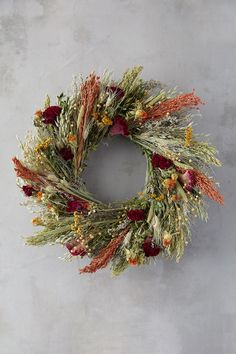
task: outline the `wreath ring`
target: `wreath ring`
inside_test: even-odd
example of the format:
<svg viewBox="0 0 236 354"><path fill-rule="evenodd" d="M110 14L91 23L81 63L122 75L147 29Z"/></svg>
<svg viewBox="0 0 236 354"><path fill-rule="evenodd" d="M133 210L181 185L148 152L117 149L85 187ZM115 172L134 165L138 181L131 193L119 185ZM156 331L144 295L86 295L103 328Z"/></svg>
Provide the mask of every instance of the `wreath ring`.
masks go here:
<svg viewBox="0 0 236 354"><path fill-rule="evenodd" d="M27 203L39 215L32 220L33 225L44 227L34 235L26 238L26 244L31 245L60 244L68 250L65 256L65 260L87 256L91 259L90 264L80 269L80 273L92 273L111 264L112 274L120 274L126 267L145 264L161 256L169 258L175 257L177 261L182 257L186 245L190 238L190 224L193 217L207 218L204 195L221 204L225 203L209 172L209 166L221 166L214 147L207 142L198 141L193 131L193 122L200 115L197 107L203 102L194 92L182 94L173 89L168 90L157 81L145 81L139 77L143 67L135 67L126 71L120 81L115 82L107 72L100 78L93 72L86 79L74 84L73 94L69 96L62 94L57 97L58 105L51 105L50 98L46 97L44 108L35 112L34 117L35 135L29 134L21 146L23 153L23 159L13 158L19 186L27 198ZM128 138L140 148L147 160L147 169L144 190L127 201L105 204L97 200L87 190L81 176L86 164L86 160L90 151L96 150L104 137L120 135Z"/></svg>

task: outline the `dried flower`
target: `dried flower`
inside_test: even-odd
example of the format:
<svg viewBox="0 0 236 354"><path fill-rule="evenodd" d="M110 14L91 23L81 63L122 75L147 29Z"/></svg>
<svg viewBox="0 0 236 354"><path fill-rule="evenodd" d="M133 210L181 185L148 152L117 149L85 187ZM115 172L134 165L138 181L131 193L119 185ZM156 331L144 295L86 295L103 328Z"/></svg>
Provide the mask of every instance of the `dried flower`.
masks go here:
<svg viewBox="0 0 236 354"><path fill-rule="evenodd" d="M190 126L186 128L185 133L185 147L189 147L191 142L192 138L193 131L192 126Z"/></svg>
<svg viewBox="0 0 236 354"><path fill-rule="evenodd" d="M50 106L42 113L43 121L46 124L55 124L57 118L60 114L62 109L58 106Z"/></svg>
<svg viewBox="0 0 236 354"><path fill-rule="evenodd" d="M46 139L42 142L36 145L35 149L34 149L36 153L41 152L39 151L44 150L48 148L52 141L52 140L53 139L50 138Z"/></svg>
<svg viewBox="0 0 236 354"><path fill-rule="evenodd" d="M35 117L40 118L42 117L43 112L41 110L37 110L34 114Z"/></svg>
<svg viewBox="0 0 236 354"><path fill-rule="evenodd" d="M67 139L69 143L70 142L75 142L77 140L76 135L68 135Z"/></svg>
<svg viewBox="0 0 236 354"><path fill-rule="evenodd" d="M66 247L69 251L72 256L78 256L78 255L82 257L84 257L87 253L84 247L79 244L75 241L70 241L72 242L67 242L65 245Z"/></svg>
<svg viewBox="0 0 236 354"><path fill-rule="evenodd" d="M170 244L172 240L172 236L169 232L165 231L164 230L162 243L164 247L168 247Z"/></svg>
<svg viewBox="0 0 236 354"><path fill-rule="evenodd" d="M160 194L162 195L156 197L155 200L159 202L164 200L165 198L164 194Z"/></svg>
<svg viewBox="0 0 236 354"><path fill-rule="evenodd" d="M148 113L146 111L142 110L137 110L135 113L135 117L139 119L141 118L142 119L146 119L148 117Z"/></svg>
<svg viewBox="0 0 236 354"><path fill-rule="evenodd" d="M29 197L32 196L34 189L31 185L23 185L22 187L23 193L24 191L25 196Z"/></svg>
<svg viewBox="0 0 236 354"><path fill-rule="evenodd" d="M60 156L66 161L72 160L74 156L70 148L68 147L64 147L60 149L59 152Z"/></svg>
<svg viewBox="0 0 236 354"><path fill-rule="evenodd" d="M168 178L164 180L163 183L164 187L168 189L168 190L172 190L176 185L176 180L169 178Z"/></svg>
<svg viewBox="0 0 236 354"><path fill-rule="evenodd" d="M39 226L44 224L41 218L37 217L32 219L32 224L35 226Z"/></svg>
<svg viewBox="0 0 236 354"><path fill-rule="evenodd" d="M173 162L170 160L156 153L155 152L152 156L152 160L151 160L153 168L167 169L173 165Z"/></svg>
<svg viewBox="0 0 236 354"><path fill-rule="evenodd" d="M148 236L145 240L142 247L143 247L143 250L146 257L150 257L157 256L161 251L161 247L155 244L152 237Z"/></svg>
<svg viewBox="0 0 236 354"><path fill-rule="evenodd" d="M145 220L146 213L145 210L139 209L135 209L127 211L127 215L128 219L134 221L138 221Z"/></svg>
<svg viewBox="0 0 236 354"><path fill-rule="evenodd" d="M179 180L181 181L183 185L186 190L191 191L194 187L196 183L195 174L194 170L186 170L184 173L179 176Z"/></svg>
<svg viewBox="0 0 236 354"><path fill-rule="evenodd" d="M109 117L105 115L102 119L102 121L103 125L108 126L112 125L113 123L113 122Z"/></svg>
<svg viewBox="0 0 236 354"><path fill-rule="evenodd" d="M174 202L179 202L177 201L181 200L181 196L177 194L173 194L171 197L171 200Z"/></svg>
<svg viewBox="0 0 236 354"><path fill-rule="evenodd" d="M67 202L66 209L67 212L70 213L78 211L82 211L83 210L88 209L89 205L89 203L80 199L73 199L75 200L70 200Z"/></svg>
<svg viewBox="0 0 236 354"><path fill-rule="evenodd" d="M117 135L128 136L129 134L128 128L128 124L126 120L123 117L119 116L118 116L114 118L114 123L110 130L110 135L113 136Z"/></svg>
<svg viewBox="0 0 236 354"><path fill-rule="evenodd" d="M128 262L131 266L135 266L138 265L138 261L135 257L134 259L129 259Z"/></svg>
<svg viewBox="0 0 236 354"><path fill-rule="evenodd" d="M38 191L37 196L38 201L41 201L43 196L43 195L42 191Z"/></svg>
<svg viewBox="0 0 236 354"><path fill-rule="evenodd" d="M107 93L109 93L110 95L110 93L115 95L116 99L120 100L125 94L124 90L120 88L117 86L107 86L106 89Z"/></svg>

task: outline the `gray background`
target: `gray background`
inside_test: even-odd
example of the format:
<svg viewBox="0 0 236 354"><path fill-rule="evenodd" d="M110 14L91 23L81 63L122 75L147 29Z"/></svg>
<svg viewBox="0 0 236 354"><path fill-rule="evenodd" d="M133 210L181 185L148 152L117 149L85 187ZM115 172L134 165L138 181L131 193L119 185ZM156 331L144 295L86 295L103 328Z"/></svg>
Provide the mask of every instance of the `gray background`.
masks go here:
<svg viewBox="0 0 236 354"><path fill-rule="evenodd" d="M235 120L236 2L232 0L157 0L99 0L79 0L75 1L57 0L0 0L0 95L1 127L0 151L1 167L0 199L1 203L0 274L0 354L146 354L232 354L236 352L236 317L235 252L236 248L235 227L235 169L236 161ZM207 103L202 109L204 117L201 121L200 130L211 133L211 139L217 146L225 168L216 170L216 178L221 183L227 204L222 208L209 202L210 221L206 224L198 222L193 229L193 241L180 264L161 260L149 267L128 269L121 277L112 278L106 270L91 276L79 276L77 260L67 265L57 258L65 252L59 247L31 248L24 246L20 236L30 234L33 229L30 225L31 216L26 209L18 205L22 198L16 187L10 158L19 151L15 136L23 137L26 131L31 128L32 113L40 106L47 92L53 97L70 86L73 74L86 74L94 69L101 74L105 68L112 68L117 78L125 68L136 64L144 64L144 78L154 78L188 91L194 88ZM141 188L145 164L139 153L133 147L120 149L115 141L110 148L104 145L98 153L102 161L91 158L88 174L88 183L97 182L98 195L105 199L128 196Z"/></svg>

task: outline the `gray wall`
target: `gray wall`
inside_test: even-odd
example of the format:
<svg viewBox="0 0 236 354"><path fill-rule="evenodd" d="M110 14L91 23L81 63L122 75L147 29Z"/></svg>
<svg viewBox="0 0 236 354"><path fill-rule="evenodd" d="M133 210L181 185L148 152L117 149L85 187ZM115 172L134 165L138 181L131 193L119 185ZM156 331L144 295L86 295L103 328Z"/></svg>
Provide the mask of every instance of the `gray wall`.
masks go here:
<svg viewBox="0 0 236 354"><path fill-rule="evenodd" d="M1 131L0 148L1 204L0 223L1 227L0 252L0 354L168 354L232 354L236 352L236 317L235 252L236 248L235 225L235 190L236 142L235 138L236 28L236 2L232 0L116 0L79 0L75 1L57 0L0 0L0 93ZM23 137L26 131L31 128L31 115L39 107L46 92L53 96L69 87L74 74L87 73L93 69L100 73L106 68L112 68L117 78L125 68L135 64L144 64L144 78L156 78L170 85L177 85L184 90L195 90L207 103L202 109L204 117L200 123L200 130L211 133L211 140L217 145L225 167L216 171L216 175L226 199L226 206L222 208L209 202L210 221L206 224L198 222L193 228L193 241L180 264L161 260L149 267L130 269L120 277L112 278L108 271L102 271L93 276L78 276L78 261L66 265L57 258L65 252L59 247L31 248L24 246L20 236L32 233L30 222L31 216L26 209L18 205L22 198L16 187L10 158L19 151L15 136ZM131 147L118 152L118 144L114 142L110 148L103 145L101 165L90 163L87 179L89 185L93 184L93 175L97 174L98 195L106 200L120 196L124 197L139 190L142 185L144 163L138 152ZM115 173L106 175L109 167L116 168ZM101 181L107 175L105 188Z"/></svg>

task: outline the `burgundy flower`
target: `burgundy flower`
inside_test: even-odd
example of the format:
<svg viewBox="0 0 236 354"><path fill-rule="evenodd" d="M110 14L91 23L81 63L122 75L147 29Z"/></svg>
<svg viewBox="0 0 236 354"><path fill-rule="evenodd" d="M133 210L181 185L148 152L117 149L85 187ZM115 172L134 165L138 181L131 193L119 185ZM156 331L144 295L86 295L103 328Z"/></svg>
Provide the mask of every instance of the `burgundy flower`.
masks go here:
<svg viewBox="0 0 236 354"><path fill-rule="evenodd" d="M143 250L145 254L146 257L150 257L157 256L161 251L161 247L155 244L152 237L147 237L144 242L143 245Z"/></svg>
<svg viewBox="0 0 236 354"><path fill-rule="evenodd" d="M67 160L72 160L74 156L70 148L68 147L64 147L60 149L59 152L59 153L64 160L69 161Z"/></svg>
<svg viewBox="0 0 236 354"><path fill-rule="evenodd" d="M152 165L154 168L167 169L171 166L173 165L172 161L156 153L155 152L152 156Z"/></svg>
<svg viewBox="0 0 236 354"><path fill-rule="evenodd" d="M127 121L122 117L120 116L118 116L114 118L114 123L110 130L110 135L113 136L117 135L128 136L129 134Z"/></svg>
<svg viewBox="0 0 236 354"><path fill-rule="evenodd" d="M127 213L128 219L132 220L133 221L137 221L144 220L145 218L145 210L139 209L135 209L133 210L129 210Z"/></svg>
<svg viewBox="0 0 236 354"><path fill-rule="evenodd" d="M55 122L58 116L60 115L61 111L61 107L57 106L49 106L42 114L43 118L43 122L46 124L55 124Z"/></svg>
<svg viewBox="0 0 236 354"><path fill-rule="evenodd" d="M122 98L123 98L123 97L125 94L124 90L117 86L107 86L106 89L108 93L116 94L115 95L115 96L118 100Z"/></svg>
<svg viewBox="0 0 236 354"><path fill-rule="evenodd" d="M68 249L72 256L76 256L80 255L82 257L86 255L87 253L85 249L80 245L76 242L71 241L71 242L66 243L65 245L67 249Z"/></svg>
<svg viewBox="0 0 236 354"><path fill-rule="evenodd" d="M32 196L34 189L31 185L26 185L22 186L22 189L25 195L25 196L30 197L28 196Z"/></svg>
<svg viewBox="0 0 236 354"><path fill-rule="evenodd" d="M184 173L179 176L179 180L181 181L184 186L185 189L189 191L191 191L194 186L196 185L196 181L195 174L193 170L186 170Z"/></svg>
<svg viewBox="0 0 236 354"><path fill-rule="evenodd" d="M77 211L81 211L87 209L88 209L89 204L85 201L78 199L74 199L76 200L69 200L67 203L66 210L69 214L70 213Z"/></svg>

